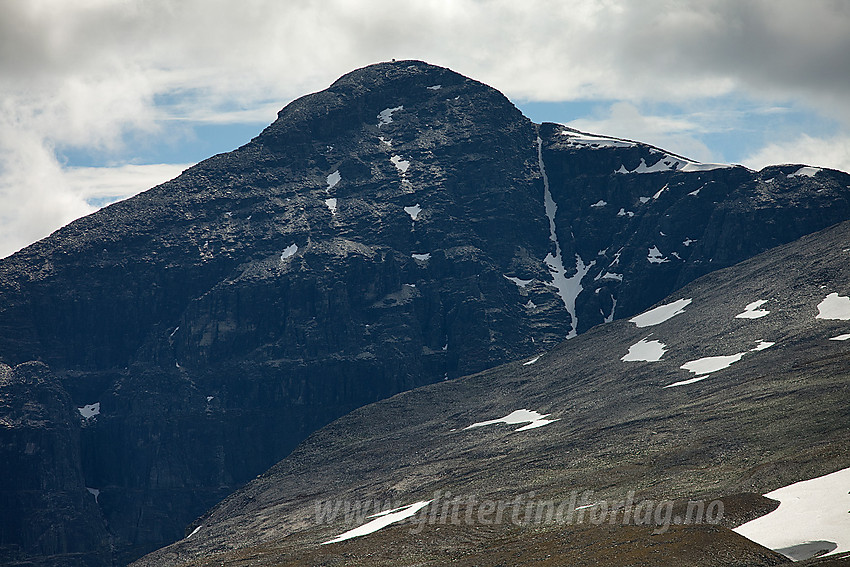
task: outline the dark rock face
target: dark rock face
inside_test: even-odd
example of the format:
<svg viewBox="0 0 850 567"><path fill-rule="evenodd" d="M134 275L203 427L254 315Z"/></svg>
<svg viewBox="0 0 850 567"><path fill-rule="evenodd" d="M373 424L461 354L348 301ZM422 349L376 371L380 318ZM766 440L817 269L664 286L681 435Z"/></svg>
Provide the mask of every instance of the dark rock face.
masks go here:
<svg viewBox="0 0 850 567"><path fill-rule="evenodd" d="M0 563L9 564L36 556L36 565L102 565L110 562L109 535L98 511L95 496L86 490L80 456L80 416L56 378L43 363L31 362L12 368L0 363L0 477L3 481L0 499L3 520L0 526Z"/></svg>
<svg viewBox="0 0 850 567"><path fill-rule="evenodd" d="M555 124L533 125L499 92L443 68L409 61L371 66L346 75L324 91L293 101L255 140L233 152L210 158L169 182L75 222L0 263L0 361L13 366L35 360L47 364L66 393L62 412L99 401L101 412L67 441L88 486L100 490L97 510L80 503L74 512L110 532L85 549L100 549L112 537L120 563L184 535L184 527L207 508L285 456L311 432L355 408L411 388L468 374L553 347L574 331L640 311L697 276L850 217L847 175L833 170L795 176L800 166L782 166L755 173L740 167L702 170L686 160L647 145L579 135ZM11 534L0 545L22 545ZM54 552L24 545L34 555Z"/></svg>
<svg viewBox="0 0 850 567"><path fill-rule="evenodd" d="M741 167L721 167L694 163L654 147L611 138L585 135L558 125L543 124L540 135L544 136L544 157L553 197L558 206L558 233L568 236L560 241L566 259L579 255L583 264L594 264L582 280L583 290L576 303L579 333L610 318L613 304L615 319L635 315L701 275L735 264L771 248L850 218L850 177L845 173L791 165L768 167L757 173Z"/></svg>

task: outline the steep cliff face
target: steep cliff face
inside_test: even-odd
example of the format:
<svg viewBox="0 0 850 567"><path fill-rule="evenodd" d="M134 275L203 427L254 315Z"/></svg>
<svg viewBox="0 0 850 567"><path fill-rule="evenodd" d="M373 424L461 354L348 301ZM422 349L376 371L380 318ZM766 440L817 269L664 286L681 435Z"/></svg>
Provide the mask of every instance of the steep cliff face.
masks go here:
<svg viewBox="0 0 850 567"><path fill-rule="evenodd" d="M553 124L533 125L498 91L448 70L412 60L364 67L341 78L326 90L291 102L268 128L243 148L208 159L169 182L75 222L0 263L0 361L11 366L36 360L48 365L70 397L65 410L100 403L100 415L84 422L78 446L85 486L101 491L97 503L121 561L183 536L185 526L208 507L285 456L312 431L355 408L417 386L448 380L542 351L598 323L636 313L697 276L850 217L847 174L786 166L752 172L740 167L708 167L643 144L586 135Z"/></svg>
<svg viewBox="0 0 850 567"><path fill-rule="evenodd" d="M11 564L36 556L36 565L103 565L111 561L108 532L98 509L95 494L87 490L84 480L80 450L80 415L57 379L43 363L31 362L12 368L0 363L0 477L3 483L0 498L3 520L0 524L0 563Z"/></svg>
<svg viewBox="0 0 850 567"><path fill-rule="evenodd" d="M701 164L655 147L620 139L584 134L559 125L545 124L541 127L545 163L553 198L558 207L556 222L566 263L589 267L581 282L583 290L576 301L579 333L608 319L630 317L702 275L732 265L761 252L849 218L850 212L850 179L845 173L797 165L772 166L755 173L740 166Z"/></svg>

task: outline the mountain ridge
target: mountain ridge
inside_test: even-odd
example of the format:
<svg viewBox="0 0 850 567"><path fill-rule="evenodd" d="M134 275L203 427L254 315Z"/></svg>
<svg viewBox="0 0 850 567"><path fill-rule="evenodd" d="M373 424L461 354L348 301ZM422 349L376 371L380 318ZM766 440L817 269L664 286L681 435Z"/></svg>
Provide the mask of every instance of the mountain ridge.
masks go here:
<svg viewBox="0 0 850 567"><path fill-rule="evenodd" d="M54 425L79 429L79 445L70 433L71 458L58 464L47 450L21 456L53 422L4 431L10 456L5 465L13 486L27 486L16 471L24 466L47 479L58 466L78 484L48 490L37 508L12 489L9 506L17 519L1 530L0 547L14 558L60 557L71 550L61 528L50 521L52 491L71 499L86 536L80 545L95 552L91 565L127 561L184 535L185 524L284 457L313 431L356 408L415 387L452 379L550 350L575 331L580 334L604 321L632 316L705 273L850 218L850 175L831 170L779 165L753 173L740 166L686 171L688 159L644 144L582 134L553 123L533 124L496 90L452 71L412 60L373 65L345 75L326 90L295 100L280 111L278 119L242 148L207 159L171 181L77 221L0 262L0 363L10 368L36 360L46 363L71 412L98 402L100 414L69 425L57 412ZM23 407L28 400L6 391L9 407ZM43 544L32 544L51 529L60 535ZM99 490L92 515L89 489Z"/></svg>

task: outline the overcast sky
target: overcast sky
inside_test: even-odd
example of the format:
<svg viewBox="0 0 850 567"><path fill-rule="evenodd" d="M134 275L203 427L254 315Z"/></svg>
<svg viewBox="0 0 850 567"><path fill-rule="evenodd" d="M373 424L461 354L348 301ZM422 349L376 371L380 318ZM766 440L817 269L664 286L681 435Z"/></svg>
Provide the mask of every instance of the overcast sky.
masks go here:
<svg viewBox="0 0 850 567"><path fill-rule="evenodd" d="M770 163L802 163L850 170L850 2L843 0L503 0L0 0L0 257L8 255L70 221L116 199L126 197L171 178L191 163L244 144L275 118L277 111L295 97L322 89L352 69L382 60L412 58L448 67L500 89L533 120L561 122L583 130L641 140L702 161L741 163L756 170Z"/></svg>

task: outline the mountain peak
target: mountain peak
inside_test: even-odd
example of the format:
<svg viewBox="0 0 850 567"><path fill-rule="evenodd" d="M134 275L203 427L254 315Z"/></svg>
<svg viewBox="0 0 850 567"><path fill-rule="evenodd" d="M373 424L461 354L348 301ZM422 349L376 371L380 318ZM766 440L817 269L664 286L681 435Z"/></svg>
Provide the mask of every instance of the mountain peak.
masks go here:
<svg viewBox="0 0 850 567"><path fill-rule="evenodd" d="M416 111L424 121L426 115L441 116L449 106L455 112L489 122L495 116L502 116L512 120L525 119L520 112L503 94L489 86L461 75L449 69L414 60L405 60L373 64L345 74L324 90L298 98L278 112L278 119L261 134L260 139L267 144L278 136L299 135L333 136L360 126L379 126L385 123L379 114L406 105L408 113Z"/></svg>
<svg viewBox="0 0 850 567"><path fill-rule="evenodd" d="M396 81L404 81L408 84L415 84L414 81L421 81L426 87L467 81L469 79L449 69L431 64L418 60L393 60L395 61L371 64L349 72L343 75L331 84L330 90L352 85L371 90L379 90Z"/></svg>
<svg viewBox="0 0 850 567"><path fill-rule="evenodd" d="M757 173L738 167L691 167L691 161L643 144L589 136L550 124L536 126L497 90L443 68L414 60L374 64L347 74L322 91L299 98L282 109L276 121L243 148L208 159L169 182L79 220L0 263L0 363L13 366L41 360L56 379L54 417L10 429L4 479L32 469L35 480L62 470L65 485L45 483L44 507L31 507L26 483L9 487L13 502L0 529L0 549L22 550L23 556L73 553L61 533L40 548L33 533L52 529L50 502L86 502L66 507L91 551L115 549L121 562L183 537L185 526L217 501L282 459L312 432L354 409L416 387L439 383L549 351L570 336L611 320L635 315L694 279L850 217L849 176L829 170L772 169ZM26 452L48 437L67 450L60 458L54 451ZM26 407L28 396L5 392L12 412Z"/></svg>

